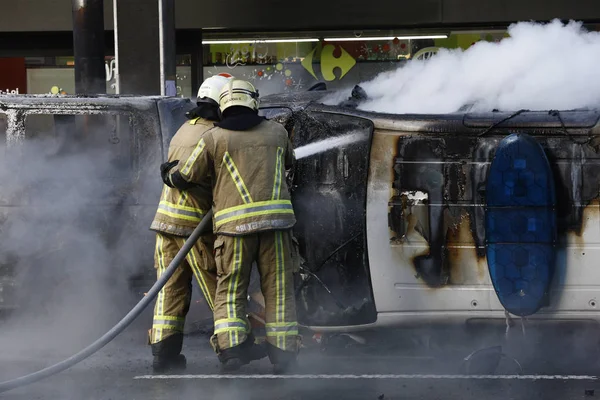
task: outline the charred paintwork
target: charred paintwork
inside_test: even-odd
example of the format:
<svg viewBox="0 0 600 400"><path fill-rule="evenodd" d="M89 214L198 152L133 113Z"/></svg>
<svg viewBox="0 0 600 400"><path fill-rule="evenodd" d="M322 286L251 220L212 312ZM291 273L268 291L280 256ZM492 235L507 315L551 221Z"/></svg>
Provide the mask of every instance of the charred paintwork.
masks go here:
<svg viewBox="0 0 600 400"><path fill-rule="evenodd" d="M526 132L539 140L551 162L560 199L557 208L559 219L559 252L563 252L563 263L574 260L573 248L563 247L577 240L588 253L600 239L600 216L584 217L598 209L595 199L599 198L600 134L598 111L543 112L525 112L488 129L511 115L505 112L483 113L460 113L440 115L386 115L317 104L327 93L313 94L300 97L272 97L269 106L287 106L293 113L306 112L303 123L315 125L308 116L316 112L328 112L351 118L358 117L371 120L375 127L370 157L368 235L370 254L368 267L372 278L374 298L380 319L388 313L399 313L419 310L423 312L475 310L501 312L502 308L496 297L490 282L485 255L485 185L490 164L500 139L513 132ZM560 309L565 303L580 304L581 295L570 295L567 301L556 294L548 310ZM414 193L424 193L426 201L416 199ZM591 218L592 224L584 223L585 218ZM574 269L567 278L573 281ZM307 134L308 142L314 139ZM315 126L309 129L323 129Z"/></svg>
<svg viewBox="0 0 600 400"><path fill-rule="evenodd" d="M427 221L419 221L423 238L430 244L428 254L415 257L414 262L417 275L432 287L442 286L446 284L448 280L447 266L444 262L442 251L443 239L442 231L443 217L443 189L444 181L443 176L444 164L435 161L441 159L443 152L443 141L436 139L426 140L415 140L411 138L405 138L401 143L395 165L395 179L393 183L393 188L401 193L405 191L422 191L428 195L428 204L425 208L428 212ZM391 199L392 214L390 218L390 224L394 226L394 208L401 207L400 214L407 211L402 209L402 202L398 203L395 199Z"/></svg>
<svg viewBox="0 0 600 400"><path fill-rule="evenodd" d="M372 262L396 263L400 269L412 264L417 281L437 290L468 285L482 285L482 297L487 289L490 297L481 299L478 305L487 304L488 309L502 310L490 287L485 256L485 185L489 167L499 141L512 132L527 132L540 142L551 162L559 196L557 211L559 222L559 252L564 252L563 260L574 260L573 248L563 246L578 241L578 247L585 248L588 254L600 239L599 216L589 216L598 210L600 161L599 111L526 112L502 123L482 135L489 127L512 115L504 112L484 113L460 113L441 115L386 115L319 105L302 98L295 106L310 111L324 111L369 119L375 124L375 137L389 137L385 141L375 140L372 148L369 187L379 193L372 199L381 202L387 190L387 204L379 203L379 207L386 207L389 247L394 249L389 257L370 256L370 274L377 274L379 266ZM380 295L382 280L378 278L375 297L379 311L410 310L412 305L393 307L393 298ZM404 277L395 286L404 299L413 292L411 280ZM424 192L427 196L427 205L415 202L407 193ZM374 222L371 229L379 231L381 222ZM387 156L390 150L387 146L394 147L394 157ZM380 163L385 165L373 165L373 160ZM594 223L585 223L586 217Z"/></svg>
<svg viewBox="0 0 600 400"><path fill-rule="evenodd" d="M445 248L448 264L450 269L449 273L450 277L448 284L452 285L479 284L486 283L487 274L487 262L485 258L478 255L483 251L477 248L471 229L472 224L471 219L471 215L468 211L463 209L460 216L457 224L448 224Z"/></svg>
<svg viewBox="0 0 600 400"><path fill-rule="evenodd" d="M469 219L478 259L483 257L485 231L484 223L485 184L489 165L500 137L477 137L476 131L465 129L461 136L449 134L441 136L434 134L424 134L401 138L398 145L393 186L398 191L423 190L430 194L429 226L425 228L427 240L432 251L425 257L416 258L414 264L419 276L431 287L438 287L453 282L449 272L453 267L448 261L443 251L447 228L454 224L464 205ZM563 241L568 231L580 233L583 209L600 193L600 182L596 179L600 170L597 150L586 143L581 143L569 135L554 137L537 133L535 129L525 127L517 130L523 132L533 131L551 161L559 195L557 210L559 218L559 235ZM393 204L390 216L392 226L397 213L394 208L403 204Z"/></svg>

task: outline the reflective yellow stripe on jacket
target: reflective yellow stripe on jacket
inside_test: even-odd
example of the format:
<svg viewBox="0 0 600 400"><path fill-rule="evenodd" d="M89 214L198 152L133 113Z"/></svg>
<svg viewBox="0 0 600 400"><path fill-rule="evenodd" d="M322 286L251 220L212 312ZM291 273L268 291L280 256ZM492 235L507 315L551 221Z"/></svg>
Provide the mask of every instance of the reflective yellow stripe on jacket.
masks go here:
<svg viewBox="0 0 600 400"><path fill-rule="evenodd" d="M278 147L277 152L277 158L275 174L274 181L273 191L271 200L277 200L280 198L281 188L282 173L283 148Z"/></svg>
<svg viewBox="0 0 600 400"><path fill-rule="evenodd" d="M193 165L201 154L206 146L204 139L200 139L191 155L190 155L181 171L181 175L187 176L190 172Z"/></svg>
<svg viewBox="0 0 600 400"><path fill-rule="evenodd" d="M159 204L157 212L170 217L177 218L189 221L200 222L206 213L205 211L197 208L176 204L163 200Z"/></svg>
<svg viewBox="0 0 600 400"><path fill-rule="evenodd" d="M244 203L252 203L252 198L238 170L229 153L230 152L225 152L223 158L223 162L226 166L241 196Z"/></svg>
<svg viewBox="0 0 600 400"><path fill-rule="evenodd" d="M216 228L226 223L243 219L249 217L276 214L294 214L294 213L291 201L287 200L272 200L270 201L266 201L251 203L225 209L220 211L215 214L215 222Z"/></svg>

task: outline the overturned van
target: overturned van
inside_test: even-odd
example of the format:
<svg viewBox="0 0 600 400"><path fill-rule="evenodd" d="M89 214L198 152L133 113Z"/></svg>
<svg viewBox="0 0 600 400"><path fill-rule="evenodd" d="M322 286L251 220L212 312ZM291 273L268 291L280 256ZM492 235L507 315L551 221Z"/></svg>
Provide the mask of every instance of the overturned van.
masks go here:
<svg viewBox="0 0 600 400"><path fill-rule="evenodd" d="M381 327L502 319L509 315L548 320L600 321L600 275L595 268L600 246L600 132L598 111L459 113L440 115L383 115L321 104L327 92L318 91L286 95L274 95L262 99L261 114L285 125L297 150L298 162L288 178L298 222L293 232L300 249L301 266L296 283L298 318L303 325L324 330L359 330ZM90 277L76 273L85 268L106 269L108 279L126 276L139 295L152 284L154 235L148 230L160 193L159 165L166 157L169 141L194 105L184 98L0 96L0 149L4 160L13 160L0 174L0 308L16 308L24 299L39 304L47 300L26 287L28 278L58 293L62 287L45 266L71 265L74 281ZM499 201L503 196L511 201L520 196L523 201L515 206ZM23 174L29 164L38 164L31 174ZM86 258L87 262L66 263L74 257ZM56 160L72 160L72 164L51 164ZM93 238L84 237L93 229Z"/></svg>
<svg viewBox="0 0 600 400"><path fill-rule="evenodd" d="M293 199L298 218L295 234L299 240L303 264L298 292L299 317L302 323L322 330L351 329L502 319L520 316L542 320L600 320L599 301L600 275L596 270L600 237L600 140L599 111L593 110L526 112L455 113L442 115L388 115L365 112L343 106L324 106L320 101L328 92L309 92L304 94L271 96L261 102L265 113L287 125L297 150L307 144L330 138L353 138L331 149L324 140L323 151L314 151L298 161L294 174Z"/></svg>

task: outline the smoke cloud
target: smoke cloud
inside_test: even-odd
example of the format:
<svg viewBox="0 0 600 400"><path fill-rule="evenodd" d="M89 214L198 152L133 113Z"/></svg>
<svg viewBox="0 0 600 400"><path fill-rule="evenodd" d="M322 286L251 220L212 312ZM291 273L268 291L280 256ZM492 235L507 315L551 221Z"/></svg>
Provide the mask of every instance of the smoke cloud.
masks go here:
<svg viewBox="0 0 600 400"><path fill-rule="evenodd" d="M15 296L5 296L4 301L18 307L0 331L0 351L4 358L48 355L54 357L69 355L98 337L122 317L141 295L130 289L130 277L140 273L153 274L153 234L148 229L152 216L152 206L144 206L157 202L161 185L144 186L132 171L127 133L123 132L120 143L109 143L107 123L109 117L82 130L79 124L90 117L77 117L77 126L45 128L37 138L25 140L22 145L6 150L0 147L0 223L0 278L15 277ZM50 127L52 116L29 116ZM146 204L141 204L132 193L141 186L144 193L136 193Z"/></svg>
<svg viewBox="0 0 600 400"><path fill-rule="evenodd" d="M580 22L571 22L564 24L557 19L547 24L522 22L511 25L508 30L510 36L497 43L479 42L466 50L454 50L442 49L434 56L426 61L413 60L394 71L383 73L374 79L361 85L370 99L359 105L358 109L387 113L444 113L455 112L464 106L472 106L471 111L490 111L494 109L509 111L523 109L534 110L590 108L600 106L600 33L586 31Z"/></svg>

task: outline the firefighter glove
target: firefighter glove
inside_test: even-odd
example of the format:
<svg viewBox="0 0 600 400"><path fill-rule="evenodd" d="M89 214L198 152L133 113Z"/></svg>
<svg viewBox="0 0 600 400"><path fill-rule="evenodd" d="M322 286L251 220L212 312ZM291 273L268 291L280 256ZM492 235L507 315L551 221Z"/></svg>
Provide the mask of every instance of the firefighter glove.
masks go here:
<svg viewBox="0 0 600 400"><path fill-rule="evenodd" d="M175 161L163 163L160 167L161 176L164 183L168 186L172 188L174 188L173 184L169 178L169 174L172 168L179 164L179 160L175 160Z"/></svg>

